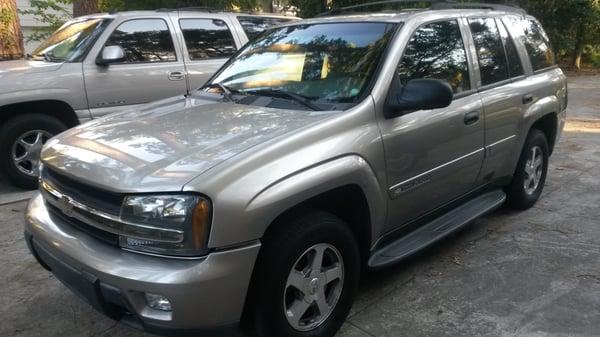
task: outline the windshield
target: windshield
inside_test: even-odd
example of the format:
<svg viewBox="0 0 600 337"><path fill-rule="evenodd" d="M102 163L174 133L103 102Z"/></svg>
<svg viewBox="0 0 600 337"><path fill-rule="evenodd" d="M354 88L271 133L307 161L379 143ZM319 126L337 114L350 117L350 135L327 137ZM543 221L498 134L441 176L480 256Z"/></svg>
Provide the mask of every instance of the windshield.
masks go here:
<svg viewBox="0 0 600 337"><path fill-rule="evenodd" d="M393 32L395 24L374 22L375 23L330 23L295 25L273 29L245 46L213 79L211 83L224 85L232 91L244 93L262 92L266 90L290 93L318 102L348 103L356 101L367 85L375 70Z"/></svg>
<svg viewBox="0 0 600 337"><path fill-rule="evenodd" d="M97 36L103 30L106 25L104 25L105 19L89 19L84 21L79 21L66 24L58 30L42 43L31 55L35 58L41 58L51 62L68 62L79 61L85 54Z"/></svg>

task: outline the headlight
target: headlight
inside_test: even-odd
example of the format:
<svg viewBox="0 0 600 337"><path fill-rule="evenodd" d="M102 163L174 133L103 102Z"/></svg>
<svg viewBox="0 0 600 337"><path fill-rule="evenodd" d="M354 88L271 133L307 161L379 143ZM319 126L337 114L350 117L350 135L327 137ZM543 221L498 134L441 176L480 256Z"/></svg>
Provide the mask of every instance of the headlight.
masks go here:
<svg viewBox="0 0 600 337"><path fill-rule="evenodd" d="M125 222L154 228L168 229L175 233L182 233L177 240L155 240L143 239L122 235L119 239L120 246L123 248L151 253L186 257L203 255L205 253L210 226L211 208L210 202L206 199L196 195L170 195L150 195L128 196L123 201L120 218Z"/></svg>

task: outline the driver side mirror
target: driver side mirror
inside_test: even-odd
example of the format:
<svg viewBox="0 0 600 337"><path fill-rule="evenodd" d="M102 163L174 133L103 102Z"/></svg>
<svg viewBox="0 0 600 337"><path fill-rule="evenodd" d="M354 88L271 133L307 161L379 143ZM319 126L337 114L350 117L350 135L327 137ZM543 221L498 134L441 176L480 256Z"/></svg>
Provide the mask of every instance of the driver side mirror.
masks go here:
<svg viewBox="0 0 600 337"><path fill-rule="evenodd" d="M105 46L101 53L101 57L96 62L98 65L107 66L112 63L116 63L125 60L126 56L124 49L121 46L115 45L111 46Z"/></svg>
<svg viewBox="0 0 600 337"><path fill-rule="evenodd" d="M433 79L414 79L409 81L404 87L400 87L398 80L394 80L394 83L390 89L386 111L386 117L391 118L396 117L405 112L419 110L427 110L447 107L451 104L453 97L453 91L450 85L445 81Z"/></svg>

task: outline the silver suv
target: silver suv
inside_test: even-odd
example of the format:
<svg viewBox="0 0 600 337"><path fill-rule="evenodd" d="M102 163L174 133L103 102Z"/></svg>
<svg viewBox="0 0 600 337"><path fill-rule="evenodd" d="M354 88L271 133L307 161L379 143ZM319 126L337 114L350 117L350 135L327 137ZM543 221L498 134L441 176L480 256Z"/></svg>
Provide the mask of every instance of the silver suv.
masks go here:
<svg viewBox="0 0 600 337"><path fill-rule="evenodd" d="M70 130L48 141L42 152L41 193L32 199L27 209L26 240L38 261L97 309L115 319L154 332L177 330L207 332L237 328L240 324L266 337L304 336L322 337L335 335L350 310L362 270L382 268L394 264L467 225L472 220L505 204L525 210L537 201L543 189L550 155L564 125L567 88L564 73L555 65L547 37L537 21L518 9L479 5L477 9L454 9L449 5L430 9L369 14L332 15L286 24L249 43L233 56L201 90L102 118Z"/></svg>
<svg viewBox="0 0 600 337"><path fill-rule="evenodd" d="M30 189L37 188L39 153L44 142L51 137L81 122L140 104L185 93L198 88L236 51L267 28L297 18L208 11L191 9L127 12L87 16L68 22L37 48L27 60L0 62L0 170L16 185Z"/></svg>

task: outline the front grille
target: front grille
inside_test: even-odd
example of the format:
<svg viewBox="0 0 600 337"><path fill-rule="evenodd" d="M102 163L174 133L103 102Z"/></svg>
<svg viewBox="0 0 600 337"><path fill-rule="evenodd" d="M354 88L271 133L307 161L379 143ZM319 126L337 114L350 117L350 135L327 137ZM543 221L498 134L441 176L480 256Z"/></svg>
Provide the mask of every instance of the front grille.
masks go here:
<svg viewBox="0 0 600 337"><path fill-rule="evenodd" d="M65 223L76 229L77 229L93 237L111 245L118 246L118 235L111 233L105 231L89 225L77 219L66 216L63 212L56 207L47 202L46 201L46 205L52 217L55 217L61 220L61 222Z"/></svg>
<svg viewBox="0 0 600 337"><path fill-rule="evenodd" d="M94 208L115 215L119 215L123 198L123 194L107 191L78 181L72 178L66 176L46 166L43 168L41 176L43 180L47 181L59 191L86 205L94 205Z"/></svg>

